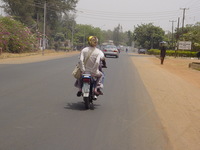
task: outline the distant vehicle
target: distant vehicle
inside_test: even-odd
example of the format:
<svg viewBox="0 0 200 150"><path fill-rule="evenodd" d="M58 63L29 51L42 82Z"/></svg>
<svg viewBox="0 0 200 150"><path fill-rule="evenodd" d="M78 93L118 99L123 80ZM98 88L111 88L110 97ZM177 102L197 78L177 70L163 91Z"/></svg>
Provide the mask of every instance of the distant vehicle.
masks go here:
<svg viewBox="0 0 200 150"><path fill-rule="evenodd" d="M105 57L110 56L115 56L117 59L119 56L119 51L115 45L106 45L102 50L105 56Z"/></svg>
<svg viewBox="0 0 200 150"><path fill-rule="evenodd" d="M146 53L146 49L138 49L138 53L141 54L145 54Z"/></svg>

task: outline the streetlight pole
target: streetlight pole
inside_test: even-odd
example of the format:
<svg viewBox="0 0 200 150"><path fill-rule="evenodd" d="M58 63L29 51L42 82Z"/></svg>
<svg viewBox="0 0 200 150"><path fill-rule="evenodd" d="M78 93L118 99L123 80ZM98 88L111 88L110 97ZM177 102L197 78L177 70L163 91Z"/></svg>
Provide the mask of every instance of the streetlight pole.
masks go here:
<svg viewBox="0 0 200 150"><path fill-rule="evenodd" d="M183 14L182 27L182 32L184 27L185 14L185 10L188 10L190 8L181 8L179 9L183 10Z"/></svg>
<svg viewBox="0 0 200 150"><path fill-rule="evenodd" d="M100 33L101 33L101 31L102 29L101 29L103 27L105 26L105 24L99 27L100 28ZM101 44L101 37L99 38L99 44ZM101 35L101 34L100 34Z"/></svg>
<svg viewBox="0 0 200 150"><path fill-rule="evenodd" d="M74 22L72 20L72 51L74 48L73 49L74 46Z"/></svg>
<svg viewBox="0 0 200 150"><path fill-rule="evenodd" d="M84 34L83 43L83 47L85 47L85 25L84 27Z"/></svg>
<svg viewBox="0 0 200 150"><path fill-rule="evenodd" d="M45 34L46 26L46 2L45 0L44 7L44 21L43 34L43 48L42 55L44 55L44 52L46 44L46 36L45 38L46 34L45 36L46 32Z"/></svg>
<svg viewBox="0 0 200 150"><path fill-rule="evenodd" d="M1 14L0 15L3 16L3 12L2 14L3 10L2 12L2 6L0 6Z"/></svg>
<svg viewBox="0 0 200 150"><path fill-rule="evenodd" d="M174 48L174 34L173 36L174 32L173 34L174 26L174 22L177 22L173 20L168 22L172 22L172 48Z"/></svg>
<svg viewBox="0 0 200 150"><path fill-rule="evenodd" d="M74 37L74 20L72 20L72 43L71 47L72 45L72 51L73 49Z"/></svg>

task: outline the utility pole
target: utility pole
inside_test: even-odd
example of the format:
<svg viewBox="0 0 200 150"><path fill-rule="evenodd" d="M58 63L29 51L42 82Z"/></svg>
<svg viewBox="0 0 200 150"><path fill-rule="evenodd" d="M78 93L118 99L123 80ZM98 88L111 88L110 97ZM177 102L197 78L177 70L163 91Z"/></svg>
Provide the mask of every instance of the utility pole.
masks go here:
<svg viewBox="0 0 200 150"><path fill-rule="evenodd" d="M177 29L177 33L179 37L179 33L180 23L180 17L178 17ZM178 41L178 38L177 39Z"/></svg>
<svg viewBox="0 0 200 150"><path fill-rule="evenodd" d="M2 6L0 6L1 14L0 14L2 17Z"/></svg>
<svg viewBox="0 0 200 150"><path fill-rule="evenodd" d="M173 36L174 32L173 34L174 28L174 22L177 22L173 20L168 22L172 22L172 48L174 48L174 34Z"/></svg>
<svg viewBox="0 0 200 150"><path fill-rule="evenodd" d="M103 25L99 27L100 29L99 41L99 45L101 45L102 41L101 36L102 38L101 34L102 36L102 27L106 26L104 25L106 24Z"/></svg>
<svg viewBox="0 0 200 150"><path fill-rule="evenodd" d="M71 38L72 44L71 42L72 46L71 44L72 48L72 52L74 49L74 20L72 20L72 38L71 36L72 40Z"/></svg>
<svg viewBox="0 0 200 150"><path fill-rule="evenodd" d="M46 26L46 2L45 0L44 7L44 21L43 34L43 48L42 55L44 55L44 51L46 47L46 32L45 34Z"/></svg>
<svg viewBox="0 0 200 150"><path fill-rule="evenodd" d="M184 27L185 14L185 10L188 10L190 8L181 8L179 9L183 10L183 14L182 27L182 32Z"/></svg>
<svg viewBox="0 0 200 150"><path fill-rule="evenodd" d="M178 41L179 42L180 31L179 33L180 23L180 17L178 17L177 29L176 34L176 47L175 51L176 49L175 54L175 59L177 57L177 53L179 45Z"/></svg>
<svg viewBox="0 0 200 150"><path fill-rule="evenodd" d="M85 30L85 25L84 28L84 34L83 43L83 47L85 47L85 33L86 35Z"/></svg>

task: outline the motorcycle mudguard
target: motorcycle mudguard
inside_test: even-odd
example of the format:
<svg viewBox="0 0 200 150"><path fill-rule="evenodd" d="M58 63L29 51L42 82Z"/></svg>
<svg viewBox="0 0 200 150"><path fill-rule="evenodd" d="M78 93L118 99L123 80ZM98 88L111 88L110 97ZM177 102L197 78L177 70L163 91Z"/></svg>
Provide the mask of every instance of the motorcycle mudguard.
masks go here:
<svg viewBox="0 0 200 150"><path fill-rule="evenodd" d="M89 97L90 89L90 84L86 83L83 83L82 91L83 95L83 97Z"/></svg>
<svg viewBox="0 0 200 150"><path fill-rule="evenodd" d="M83 74L82 76L83 86L82 84L82 89L83 97L89 97L90 93L90 88L91 84L90 86L91 82L91 75L89 74Z"/></svg>

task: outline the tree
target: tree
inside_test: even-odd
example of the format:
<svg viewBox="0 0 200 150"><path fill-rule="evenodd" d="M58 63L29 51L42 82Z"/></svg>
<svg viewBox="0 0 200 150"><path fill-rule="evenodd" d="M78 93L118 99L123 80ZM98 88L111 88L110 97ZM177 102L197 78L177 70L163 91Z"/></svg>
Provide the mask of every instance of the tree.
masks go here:
<svg viewBox="0 0 200 150"><path fill-rule="evenodd" d="M121 36L122 30L122 26L120 24L115 28L114 29L113 34L113 38L114 44L118 46L119 45L120 45Z"/></svg>
<svg viewBox="0 0 200 150"><path fill-rule="evenodd" d="M184 27L182 31L178 30L180 31L176 31L175 35L179 37L177 38L181 41L191 41L192 43L192 50L197 51L199 51L200 49L200 22L198 22L194 25L186 25L186 27Z"/></svg>
<svg viewBox="0 0 200 150"><path fill-rule="evenodd" d="M90 25L86 25L78 24L75 26L74 39L74 44L78 46L78 48L81 48L87 45L87 38L90 36L97 36L99 40L99 43L102 42L103 38L102 37L103 35L101 29L97 27L97 28L94 27Z"/></svg>
<svg viewBox="0 0 200 150"><path fill-rule="evenodd" d="M54 40L57 42L58 41L60 41L64 42L65 38L64 39L64 34L62 33L57 33L55 36Z"/></svg>
<svg viewBox="0 0 200 150"><path fill-rule="evenodd" d="M15 17L14 18L20 21L29 27L35 29L39 30L41 32L43 31L44 13L44 4L46 0L2 0L5 4L4 9L5 7L5 11L10 15ZM47 34L55 33L56 28L59 23L60 23L60 19L62 15L67 13L70 11L74 11L78 0L48 0L46 4L46 11L47 9L46 18Z"/></svg>
<svg viewBox="0 0 200 150"><path fill-rule="evenodd" d="M133 34L130 30L126 32L128 40L127 43L128 46L131 46L133 41Z"/></svg>
<svg viewBox="0 0 200 150"><path fill-rule="evenodd" d="M164 33L163 29L162 29L159 27L154 26L152 23L148 23L150 24L144 24L140 25L137 27L135 29L133 36L134 41L140 45L140 47L149 49L152 48L159 48L159 42L161 42L162 41L164 37Z"/></svg>
<svg viewBox="0 0 200 150"><path fill-rule="evenodd" d="M104 39L103 41L105 42L109 40L113 40L113 31L109 30L105 31L103 31L103 35Z"/></svg>

